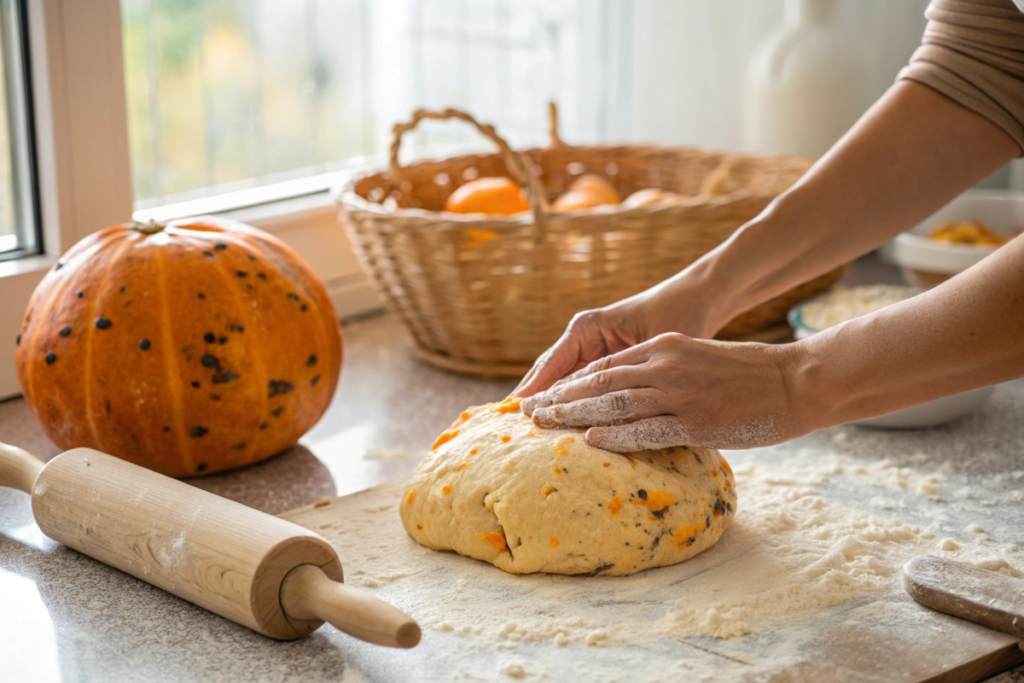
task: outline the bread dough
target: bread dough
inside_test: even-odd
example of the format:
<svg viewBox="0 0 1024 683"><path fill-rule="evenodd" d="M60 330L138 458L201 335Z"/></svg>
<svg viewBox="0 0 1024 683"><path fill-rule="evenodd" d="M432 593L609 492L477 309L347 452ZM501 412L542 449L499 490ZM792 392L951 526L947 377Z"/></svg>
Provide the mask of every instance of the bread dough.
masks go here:
<svg viewBox="0 0 1024 683"><path fill-rule="evenodd" d="M469 409L438 440L404 490L399 511L406 531L420 544L437 550L450 550L491 563L509 573L549 572L561 574L622 575L681 562L711 547L730 524L735 513L737 499L733 473L718 450L680 447L622 455L587 446L581 430L549 430L537 428L521 411L517 399Z"/></svg>

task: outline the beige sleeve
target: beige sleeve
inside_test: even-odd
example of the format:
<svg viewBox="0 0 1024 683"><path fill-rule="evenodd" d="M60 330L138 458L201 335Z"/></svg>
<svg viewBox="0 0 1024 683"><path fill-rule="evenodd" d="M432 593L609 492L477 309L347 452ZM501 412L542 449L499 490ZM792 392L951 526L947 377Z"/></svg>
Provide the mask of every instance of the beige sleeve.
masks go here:
<svg viewBox="0 0 1024 683"><path fill-rule="evenodd" d="M1011 0L932 0L926 12L928 22L921 46L915 51L908 66L901 71L898 79L918 82L935 90L990 120L1009 134L1024 151L1024 15Z"/></svg>

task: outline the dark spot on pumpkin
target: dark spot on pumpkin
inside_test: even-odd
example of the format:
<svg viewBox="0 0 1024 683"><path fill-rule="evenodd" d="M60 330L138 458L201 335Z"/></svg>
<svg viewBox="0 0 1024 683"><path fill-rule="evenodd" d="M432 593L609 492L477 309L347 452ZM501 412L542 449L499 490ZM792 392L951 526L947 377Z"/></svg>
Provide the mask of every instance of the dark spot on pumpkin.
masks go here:
<svg viewBox="0 0 1024 683"><path fill-rule="evenodd" d="M208 354L204 354L201 359L201 365L207 368L220 369L220 363L218 358L212 355Z"/></svg>
<svg viewBox="0 0 1024 683"><path fill-rule="evenodd" d="M218 338L218 343L223 345L227 343L228 339L227 337L223 336Z"/></svg>
<svg viewBox="0 0 1024 683"><path fill-rule="evenodd" d="M287 296L292 299L297 300L295 301L300 301L300 297L297 294L289 292Z"/></svg>
<svg viewBox="0 0 1024 683"><path fill-rule="evenodd" d="M219 243L215 245L214 249L218 251L222 251L227 249L227 244L223 243Z"/></svg>
<svg viewBox="0 0 1024 683"><path fill-rule="evenodd" d="M269 425L267 422L263 422L259 425L259 429L261 430L265 430Z"/></svg>
<svg viewBox="0 0 1024 683"><path fill-rule="evenodd" d="M79 291L75 293L77 298L81 298L84 296L84 292L83 291Z"/></svg>
<svg viewBox="0 0 1024 683"><path fill-rule="evenodd" d="M281 406L276 409L272 411L271 412L272 415L279 418L285 409L284 406Z"/></svg>
<svg viewBox="0 0 1024 683"><path fill-rule="evenodd" d="M107 414L109 415L111 411L111 404L109 400L108 399L105 403L105 409Z"/></svg>
<svg viewBox="0 0 1024 683"><path fill-rule="evenodd" d="M228 371L226 371L221 373L217 374L212 377L212 382L215 384L224 384L230 382L239 378L240 376L238 374Z"/></svg>
<svg viewBox="0 0 1024 683"><path fill-rule="evenodd" d="M198 296L199 299L206 299L205 294L201 293L199 293Z"/></svg>
<svg viewBox="0 0 1024 683"><path fill-rule="evenodd" d="M307 311L307 306L304 304L303 304L300 309L302 312Z"/></svg>
<svg viewBox="0 0 1024 683"><path fill-rule="evenodd" d="M261 273L257 273L257 277L265 281L267 280L267 277L265 273L259 272Z"/></svg>
<svg viewBox="0 0 1024 683"><path fill-rule="evenodd" d="M202 463L197 466L197 472L202 472L206 470L208 466L206 463Z"/></svg>
<svg viewBox="0 0 1024 683"><path fill-rule="evenodd" d="M208 433L208 429L200 426L193 426L190 431L190 436L193 438L198 438L203 436ZM201 466L204 468L206 466Z"/></svg>
<svg viewBox="0 0 1024 683"><path fill-rule="evenodd" d="M316 355L312 354L308 358L306 363L307 367L313 367L317 365L318 359Z"/></svg>
<svg viewBox="0 0 1024 683"><path fill-rule="evenodd" d="M237 270L236 275L241 278L249 276L247 275L249 274L245 271L238 271Z"/></svg>
<svg viewBox="0 0 1024 683"><path fill-rule="evenodd" d="M148 351L151 347L151 342L147 339L141 339L138 343L139 348L144 351Z"/></svg>
<svg viewBox="0 0 1024 683"><path fill-rule="evenodd" d="M164 428L163 426L163 431L166 432L170 432L170 428L171 429L169 426L165 426Z"/></svg>
<svg viewBox="0 0 1024 683"><path fill-rule="evenodd" d="M295 386L288 382L280 380L270 380L268 383L268 398L273 398L279 395L283 395L289 393L294 390Z"/></svg>
<svg viewBox="0 0 1024 683"><path fill-rule="evenodd" d="M204 336L204 341L207 343L215 343L216 339L216 337L212 332L210 333L206 333Z"/></svg>
<svg viewBox="0 0 1024 683"><path fill-rule="evenodd" d="M209 397L210 399L215 401L219 401L221 397L220 395L212 394L210 394Z"/></svg>
<svg viewBox="0 0 1024 683"><path fill-rule="evenodd" d="M205 250L203 252L204 256L211 257L211 259L214 255L211 251Z"/></svg>
<svg viewBox="0 0 1024 683"><path fill-rule="evenodd" d="M120 289L120 293L124 293L126 291L126 287L125 286L121 286Z"/></svg>
<svg viewBox="0 0 1024 683"><path fill-rule="evenodd" d="M243 333L244 331L244 327L242 326L230 325L229 327L229 331L232 332L236 332Z"/></svg>
<svg viewBox="0 0 1024 683"><path fill-rule="evenodd" d="M246 447L246 443L239 443L232 446L231 447L232 449L241 450L245 448Z"/></svg>
<svg viewBox="0 0 1024 683"><path fill-rule="evenodd" d="M108 329L112 326L112 322L110 320L103 317L98 317L95 322L96 327L102 330Z"/></svg>
<svg viewBox="0 0 1024 683"><path fill-rule="evenodd" d="M16 338L16 345L20 345L20 343L22 335L20 334L18 334Z"/></svg>
<svg viewBox="0 0 1024 683"><path fill-rule="evenodd" d="M45 360L48 365L50 365L54 363L57 359L57 357L55 353L51 352L46 355Z"/></svg>
<svg viewBox="0 0 1024 683"><path fill-rule="evenodd" d="M311 386L316 386L316 385L320 379L320 375L315 375L311 380Z"/></svg>
<svg viewBox="0 0 1024 683"><path fill-rule="evenodd" d="M647 498L647 494L646 490L642 489L641 489L639 490L638 490L637 494L640 499L645 499Z"/></svg>

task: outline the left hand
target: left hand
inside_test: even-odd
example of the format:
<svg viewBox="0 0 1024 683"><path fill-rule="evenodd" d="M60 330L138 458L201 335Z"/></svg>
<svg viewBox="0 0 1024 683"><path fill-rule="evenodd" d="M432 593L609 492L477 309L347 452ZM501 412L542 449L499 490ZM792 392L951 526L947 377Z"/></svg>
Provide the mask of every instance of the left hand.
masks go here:
<svg viewBox="0 0 1024 683"><path fill-rule="evenodd" d="M775 345L724 342L693 339L681 334L664 334L620 352L602 358L554 384L550 389L522 401L522 410L541 428L575 427L588 429L584 440L593 447L621 453L683 445L712 448L748 448L777 444L807 433L790 390L788 355L797 344Z"/></svg>

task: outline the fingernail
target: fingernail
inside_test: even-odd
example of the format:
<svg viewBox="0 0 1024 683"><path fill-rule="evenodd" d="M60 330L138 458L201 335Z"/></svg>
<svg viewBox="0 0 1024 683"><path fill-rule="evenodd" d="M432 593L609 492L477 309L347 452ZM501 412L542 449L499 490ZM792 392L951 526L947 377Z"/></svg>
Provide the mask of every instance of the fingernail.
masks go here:
<svg viewBox="0 0 1024 683"><path fill-rule="evenodd" d="M525 399L521 404L521 408L527 416L532 416L535 411L539 409L549 407L553 405L554 401L549 392L544 392Z"/></svg>
<svg viewBox="0 0 1024 683"><path fill-rule="evenodd" d="M533 420L535 425L542 428L557 428L565 423L556 417L554 408L538 408L533 414Z"/></svg>

